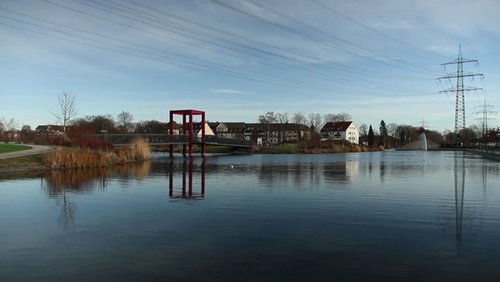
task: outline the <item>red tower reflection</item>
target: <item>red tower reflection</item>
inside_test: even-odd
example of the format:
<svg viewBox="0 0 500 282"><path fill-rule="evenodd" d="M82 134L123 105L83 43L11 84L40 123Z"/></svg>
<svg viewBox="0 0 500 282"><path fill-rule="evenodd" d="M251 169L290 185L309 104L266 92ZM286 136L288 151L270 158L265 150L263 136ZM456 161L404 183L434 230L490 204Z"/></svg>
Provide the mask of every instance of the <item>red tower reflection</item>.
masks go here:
<svg viewBox="0 0 500 282"><path fill-rule="evenodd" d="M199 192L193 191L193 186L195 171L195 167L194 160L191 156L187 158L183 159L182 168L182 186L179 192L178 189L174 189L174 171L176 167L173 158L170 162L169 177L169 197L172 199L203 199L205 196L205 181L206 161L203 157L200 164L199 177L200 175L200 188Z"/></svg>

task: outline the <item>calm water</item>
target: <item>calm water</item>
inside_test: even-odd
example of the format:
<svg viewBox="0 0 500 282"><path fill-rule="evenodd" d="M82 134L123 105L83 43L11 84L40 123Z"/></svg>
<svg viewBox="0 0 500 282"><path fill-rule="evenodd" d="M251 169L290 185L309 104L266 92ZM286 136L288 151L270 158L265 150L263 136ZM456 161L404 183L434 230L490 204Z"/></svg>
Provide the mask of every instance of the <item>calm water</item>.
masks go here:
<svg viewBox="0 0 500 282"><path fill-rule="evenodd" d="M196 157L192 163L160 157L150 163L104 170L66 171L0 181L0 281L473 281L498 281L500 277L500 163L459 152L420 152L416 151L326 155L264 155L209 157L204 162Z"/></svg>

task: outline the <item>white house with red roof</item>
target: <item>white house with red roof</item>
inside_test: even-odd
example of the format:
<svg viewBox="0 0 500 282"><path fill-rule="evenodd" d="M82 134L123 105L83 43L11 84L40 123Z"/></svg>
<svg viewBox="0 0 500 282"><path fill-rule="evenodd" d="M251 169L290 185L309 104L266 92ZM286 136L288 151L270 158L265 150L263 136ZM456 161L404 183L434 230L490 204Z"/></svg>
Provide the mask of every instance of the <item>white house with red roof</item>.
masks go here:
<svg viewBox="0 0 500 282"><path fill-rule="evenodd" d="M341 121L337 122L327 122L321 130L321 134L323 138L326 138L330 140L344 140L348 141L353 144L359 144L359 131L357 127L353 121Z"/></svg>

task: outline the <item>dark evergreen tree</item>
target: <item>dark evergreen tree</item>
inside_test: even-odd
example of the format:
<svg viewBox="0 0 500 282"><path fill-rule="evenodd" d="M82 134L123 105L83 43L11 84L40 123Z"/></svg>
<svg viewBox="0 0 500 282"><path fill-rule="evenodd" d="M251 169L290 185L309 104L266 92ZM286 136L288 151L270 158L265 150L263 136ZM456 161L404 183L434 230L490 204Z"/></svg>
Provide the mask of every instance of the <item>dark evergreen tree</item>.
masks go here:
<svg viewBox="0 0 500 282"><path fill-rule="evenodd" d="M374 144L374 133L371 125L369 126L368 137L368 146L373 146Z"/></svg>
<svg viewBox="0 0 500 282"><path fill-rule="evenodd" d="M380 144L385 147L385 141L386 137L388 134L387 128L384 120L381 120L379 128L380 134Z"/></svg>

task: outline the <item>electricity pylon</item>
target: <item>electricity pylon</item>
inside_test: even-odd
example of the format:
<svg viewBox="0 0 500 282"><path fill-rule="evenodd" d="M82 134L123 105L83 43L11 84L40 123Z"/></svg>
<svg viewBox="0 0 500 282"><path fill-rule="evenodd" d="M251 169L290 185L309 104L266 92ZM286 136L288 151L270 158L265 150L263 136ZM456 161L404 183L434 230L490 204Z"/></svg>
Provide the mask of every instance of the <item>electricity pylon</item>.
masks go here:
<svg viewBox="0 0 500 282"><path fill-rule="evenodd" d="M439 81L443 79L451 80L456 78L456 87L453 87L447 90L441 91L438 93L447 93L451 92L456 94L455 120L454 137L454 143L458 143L457 137L459 136L460 131L466 128L465 111L465 100L464 93L467 91L473 91L482 90L482 88L478 88L474 87L464 86L464 78L467 77L473 78L477 76L484 77L484 75L479 73L464 72L463 67L464 63L473 63L478 64L478 60L464 59L462 56L462 49L460 44L459 49L458 57L456 60L446 63L442 64L443 69L448 65L455 64L457 65L457 69L456 73L452 73L442 77L437 78Z"/></svg>
<svg viewBox="0 0 500 282"><path fill-rule="evenodd" d="M488 120L493 119L487 115L491 114L495 114L497 112L492 110L491 109L495 106L486 104L486 96L484 99L484 104L479 106L474 107L477 108L482 108L482 110L474 113L477 114L482 114L481 120L482 130L482 134L483 146L486 147L486 136L488 133Z"/></svg>

